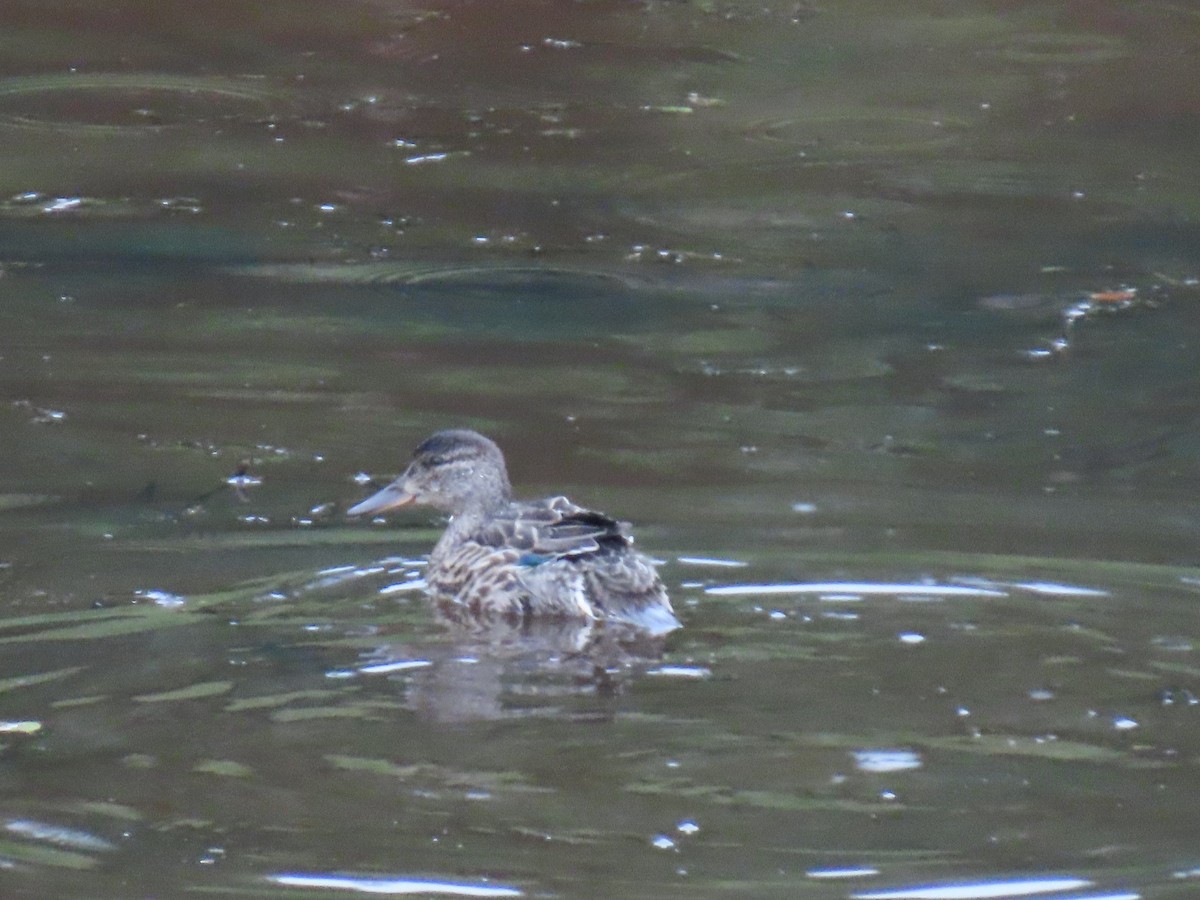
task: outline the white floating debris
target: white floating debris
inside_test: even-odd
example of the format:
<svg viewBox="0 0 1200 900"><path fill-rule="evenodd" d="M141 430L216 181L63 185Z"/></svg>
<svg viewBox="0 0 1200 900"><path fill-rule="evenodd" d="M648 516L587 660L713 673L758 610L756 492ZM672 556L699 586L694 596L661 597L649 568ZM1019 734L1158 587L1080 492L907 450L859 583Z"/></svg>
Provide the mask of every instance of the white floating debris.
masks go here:
<svg viewBox="0 0 1200 900"><path fill-rule="evenodd" d="M915 632L903 632L898 635L898 639L905 644L912 645L921 644L926 640L925 636Z"/></svg>
<svg viewBox="0 0 1200 900"><path fill-rule="evenodd" d="M767 594L782 594L901 595L917 595L951 597L1006 597L1007 593L1001 590L969 586L910 583L836 582L801 583L720 585L707 588L706 593L719 596L729 596Z"/></svg>
<svg viewBox="0 0 1200 900"><path fill-rule="evenodd" d="M792 511L801 514L808 515L815 514L818 510L816 503L806 502L796 502L791 505Z"/></svg>
<svg viewBox="0 0 1200 900"><path fill-rule="evenodd" d="M1135 720L1129 717L1123 716L1118 716L1113 719L1113 727L1117 730L1131 730L1139 727L1139 723Z"/></svg>
<svg viewBox="0 0 1200 900"><path fill-rule="evenodd" d="M674 840L668 836L663 834L655 835L651 840L651 844L658 849L667 850L676 849L676 844Z"/></svg>
<svg viewBox="0 0 1200 900"><path fill-rule="evenodd" d="M697 833L700 831L700 827L695 821L688 819L690 820L683 820L676 825L676 830L681 833L689 835Z"/></svg>
<svg viewBox="0 0 1200 900"><path fill-rule="evenodd" d="M34 720L0 720L0 734L35 734L42 730L43 726L41 722Z"/></svg>

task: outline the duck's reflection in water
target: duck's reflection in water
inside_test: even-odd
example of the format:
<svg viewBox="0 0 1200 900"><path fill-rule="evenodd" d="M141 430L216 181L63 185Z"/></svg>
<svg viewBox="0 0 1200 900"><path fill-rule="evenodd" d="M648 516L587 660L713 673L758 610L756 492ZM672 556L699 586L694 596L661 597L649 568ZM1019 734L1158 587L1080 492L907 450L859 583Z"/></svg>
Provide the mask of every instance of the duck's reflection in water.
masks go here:
<svg viewBox="0 0 1200 900"><path fill-rule="evenodd" d="M540 619L465 615L451 606L440 605L436 615L448 633L447 641L421 646L396 643L379 646L364 657L358 671L364 674L393 674L404 681L406 705L428 720L447 723L536 716L578 719L609 718L614 714L613 701L633 678L662 659L666 637L618 623L572 619Z"/></svg>

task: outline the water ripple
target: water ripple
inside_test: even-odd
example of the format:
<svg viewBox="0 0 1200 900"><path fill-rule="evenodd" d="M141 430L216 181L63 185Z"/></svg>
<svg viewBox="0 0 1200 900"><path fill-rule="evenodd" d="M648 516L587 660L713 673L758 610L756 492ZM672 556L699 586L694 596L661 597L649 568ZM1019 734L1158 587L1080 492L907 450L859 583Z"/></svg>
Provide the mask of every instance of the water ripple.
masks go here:
<svg viewBox="0 0 1200 900"><path fill-rule="evenodd" d="M292 110L291 94L257 78L184 75L156 72L74 72L57 73L0 79L0 126L59 129L85 133L116 133L156 130L202 121L256 118L275 112ZM88 110L91 118L80 118L80 110ZM87 104L78 101L78 97L88 96Z"/></svg>
<svg viewBox="0 0 1200 900"><path fill-rule="evenodd" d="M922 762L921 755L911 750L901 749L880 748L857 750L853 752L856 768L864 772L879 773L886 773L912 770L921 768Z"/></svg>
<svg viewBox="0 0 1200 900"><path fill-rule="evenodd" d="M705 593L717 596L730 596L776 594L829 594L852 595L911 595L949 597L1006 597L1007 593L1000 590L959 585L946 585L911 583L833 582L717 585L705 589Z"/></svg>
<svg viewBox="0 0 1200 900"><path fill-rule="evenodd" d="M27 839L69 849L87 851L111 851L117 849L114 844L89 832L54 824L26 819L11 819L4 824L4 830Z"/></svg>
<svg viewBox="0 0 1200 900"><path fill-rule="evenodd" d="M878 869L873 867L842 867L838 868L814 868L806 871L806 876L813 879L825 879L830 880L859 878L873 876L880 874Z"/></svg>
<svg viewBox="0 0 1200 900"><path fill-rule="evenodd" d="M955 884L923 886L852 894L853 900L1000 900L1004 898L1027 897L1067 890L1090 887L1093 883L1085 879L1065 877L973 882Z"/></svg>
<svg viewBox="0 0 1200 900"><path fill-rule="evenodd" d="M331 875L307 873L284 873L268 876L268 880L281 886L321 888L353 891L366 894L393 895L443 895L486 898L524 896L523 892L517 888L476 883L459 883L417 879Z"/></svg>

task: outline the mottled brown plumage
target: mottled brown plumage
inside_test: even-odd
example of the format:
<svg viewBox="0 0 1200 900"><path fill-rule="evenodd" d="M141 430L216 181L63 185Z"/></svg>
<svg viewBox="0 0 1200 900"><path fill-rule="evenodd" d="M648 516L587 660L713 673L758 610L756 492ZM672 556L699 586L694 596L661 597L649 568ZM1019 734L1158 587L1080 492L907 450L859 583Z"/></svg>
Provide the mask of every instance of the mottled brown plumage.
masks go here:
<svg viewBox="0 0 1200 900"><path fill-rule="evenodd" d="M560 496L538 501L513 501L503 455L491 440L473 431L455 430L435 433L418 447L410 464L397 480L347 511L351 515L373 514L413 503L427 504L450 514L451 522L431 553L425 581L434 598L479 615L540 616L621 621L659 634L678 626L665 589L649 559L634 551L625 525L604 514L581 507Z"/></svg>

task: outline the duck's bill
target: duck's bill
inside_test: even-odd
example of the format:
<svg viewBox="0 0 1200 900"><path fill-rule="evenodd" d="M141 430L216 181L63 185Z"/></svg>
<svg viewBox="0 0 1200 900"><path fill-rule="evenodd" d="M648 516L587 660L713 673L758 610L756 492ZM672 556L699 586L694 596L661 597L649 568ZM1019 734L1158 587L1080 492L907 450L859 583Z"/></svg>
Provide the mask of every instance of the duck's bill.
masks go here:
<svg viewBox="0 0 1200 900"><path fill-rule="evenodd" d="M347 515L351 517L377 514L413 504L415 497L396 484L391 484L347 510Z"/></svg>

